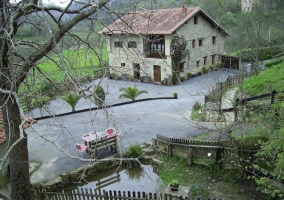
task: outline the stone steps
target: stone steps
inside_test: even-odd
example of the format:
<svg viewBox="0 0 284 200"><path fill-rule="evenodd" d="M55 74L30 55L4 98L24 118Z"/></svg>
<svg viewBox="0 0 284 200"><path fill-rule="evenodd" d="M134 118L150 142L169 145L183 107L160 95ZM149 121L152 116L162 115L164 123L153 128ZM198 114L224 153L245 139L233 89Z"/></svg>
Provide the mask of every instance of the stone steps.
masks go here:
<svg viewBox="0 0 284 200"><path fill-rule="evenodd" d="M144 145L147 149L148 148L152 146L152 141L148 141L144 143Z"/></svg>
<svg viewBox="0 0 284 200"><path fill-rule="evenodd" d="M144 154L144 158L148 160L152 160L153 164L160 165L163 163L158 157L161 157L157 154L156 154L155 150L152 147L152 141L149 141L144 143L144 148L143 150Z"/></svg>
<svg viewBox="0 0 284 200"><path fill-rule="evenodd" d="M151 155L155 154L155 151L151 148L146 148L148 149L143 149L144 154L147 155Z"/></svg>

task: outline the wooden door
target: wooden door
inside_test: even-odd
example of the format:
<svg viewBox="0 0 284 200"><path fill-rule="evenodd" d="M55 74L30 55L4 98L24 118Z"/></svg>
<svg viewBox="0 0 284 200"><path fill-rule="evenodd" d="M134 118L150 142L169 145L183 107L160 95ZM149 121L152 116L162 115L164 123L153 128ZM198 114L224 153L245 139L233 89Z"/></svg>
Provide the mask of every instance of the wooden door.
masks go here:
<svg viewBox="0 0 284 200"><path fill-rule="evenodd" d="M161 82L161 66L155 65L154 66L154 82Z"/></svg>
<svg viewBox="0 0 284 200"><path fill-rule="evenodd" d="M134 79L140 79L140 65L135 63L133 64L134 74Z"/></svg>

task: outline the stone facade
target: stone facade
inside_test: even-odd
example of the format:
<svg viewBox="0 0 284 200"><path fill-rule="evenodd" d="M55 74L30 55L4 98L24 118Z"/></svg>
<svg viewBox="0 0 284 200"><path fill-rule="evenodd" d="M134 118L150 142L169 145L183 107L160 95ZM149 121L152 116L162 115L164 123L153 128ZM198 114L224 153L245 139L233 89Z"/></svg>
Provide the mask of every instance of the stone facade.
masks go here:
<svg viewBox="0 0 284 200"><path fill-rule="evenodd" d="M209 21L201 15L196 15L198 22L197 24L194 24L194 18L189 19L188 23L187 23L182 26L177 30L175 35L182 35L186 37L187 43L187 48L189 52L188 56L184 60L185 64L184 71L181 75L185 75L189 72L194 73L200 72L203 66L209 67L210 65L214 65L221 61L219 55L223 55L225 52L224 48L225 36L218 31L219 30L214 30L214 28L210 26ZM195 40L195 46L193 49L193 43ZM214 44L212 43L214 39Z"/></svg>
<svg viewBox="0 0 284 200"><path fill-rule="evenodd" d="M209 67L211 65L217 64L220 60L220 55L224 54L224 42L228 34L207 15L202 10L193 14L187 20L170 34L154 34L163 37L163 56L153 57L149 56L150 45L149 42L150 34L135 34L131 33L123 34L106 34L107 38L107 48L109 55L109 59L110 73L120 77L124 74L128 74L131 79L138 79L142 80L143 76L150 76L153 82L162 82L167 80L171 80L172 74L172 62L170 52L170 48L173 37L183 35L187 42L187 48L188 53L183 60L180 72L180 76L186 76L189 72L195 74L202 70L203 66ZM134 47L128 44L135 42Z"/></svg>

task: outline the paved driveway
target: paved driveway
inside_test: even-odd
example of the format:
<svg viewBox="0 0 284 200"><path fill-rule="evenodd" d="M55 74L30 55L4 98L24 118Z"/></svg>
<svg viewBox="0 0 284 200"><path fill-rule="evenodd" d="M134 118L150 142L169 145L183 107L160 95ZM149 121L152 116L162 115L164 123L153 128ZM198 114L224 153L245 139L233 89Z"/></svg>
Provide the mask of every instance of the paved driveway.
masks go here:
<svg viewBox="0 0 284 200"><path fill-rule="evenodd" d="M41 135L64 148L64 150L74 156L78 155L75 146L76 142L82 143L81 137L83 133L89 132L93 130L103 131L108 127L114 127L122 131L122 134L120 142L122 150L135 142L142 143L149 141L158 134L170 137L181 138L188 138L199 134L203 131L198 128L198 124L189 120L190 113L193 105L196 101L203 102L205 94L219 81L224 80L230 75L234 75L234 72L225 71L220 72L211 72L205 75L188 80L179 85L171 86L165 86L145 83L105 79L101 80L96 80L90 84L96 84L100 81L107 93L106 100L106 105L122 102L118 99L120 87L133 86L136 84L139 90L147 90L149 94L142 94L138 99L158 97L171 97L174 91L178 92L178 99L174 99L145 101L111 108L104 110L91 111L54 118L39 120L37 124L28 129L29 155L30 161L36 161L41 163L41 166L31 175L31 183L43 182L52 179L65 172L86 164L86 162L80 162L70 158L53 144L43 139ZM52 101L48 109L49 114L57 114L71 111L71 107L59 99ZM76 110L89 108L95 106L89 99L81 99L77 105ZM36 109L32 111L31 115L35 117L41 116L39 110ZM211 126L211 123L203 123L203 125ZM84 158L87 158L87 154L83 154ZM130 101L125 98L123 101ZM43 113L46 115L47 111Z"/></svg>

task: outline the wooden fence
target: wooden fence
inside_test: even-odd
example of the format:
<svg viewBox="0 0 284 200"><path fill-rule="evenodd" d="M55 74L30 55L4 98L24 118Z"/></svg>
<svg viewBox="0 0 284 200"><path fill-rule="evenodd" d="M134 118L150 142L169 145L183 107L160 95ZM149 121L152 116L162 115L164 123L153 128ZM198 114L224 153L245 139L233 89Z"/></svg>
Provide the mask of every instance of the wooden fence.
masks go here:
<svg viewBox="0 0 284 200"><path fill-rule="evenodd" d="M186 139L181 139L171 138L159 135L157 137L152 139L153 147L158 151L170 157L175 156L186 159L189 165L194 164L192 163L207 165L211 165L218 169L220 168L231 169L236 168L232 162L236 157L232 155L238 154L237 156L241 157L245 160L250 158L252 154L256 153L260 148L257 142L259 140L267 140L264 138L259 137L255 138L249 138L242 140L234 141L234 146L228 141L209 142L205 141L197 141Z"/></svg>
<svg viewBox="0 0 284 200"><path fill-rule="evenodd" d="M130 191L111 191L88 189L85 188L64 190L56 191L51 191L46 188L34 187L33 190L34 198L38 200L94 200L146 200L150 199L161 200L189 200L189 198L180 196L179 197L169 194L162 194L150 193ZM208 200L218 200L211 198L213 199L208 198ZM200 200L200 198L197 198L197 200Z"/></svg>
<svg viewBox="0 0 284 200"><path fill-rule="evenodd" d="M221 167L227 169L234 169L237 167L231 162L234 154L235 155L237 151L239 157L241 157L245 160L250 158L252 154L258 151L259 147L257 141L265 139L263 138L251 138L240 141L234 141L235 148L231 147L230 141L220 141L216 142L202 141L198 141L186 139L181 139L171 138L159 135L153 139L153 145L158 151L170 156L176 156L187 159L190 164L194 163L206 165L210 164L216 169ZM173 194L161 193L162 194L130 191L110 191L78 188L74 189L65 189L61 190L58 186L57 189L50 187L43 187L40 185L33 185L33 191L34 199L41 200L78 200L76 199L85 200L146 200L150 199L163 200L189 200L189 197L175 196ZM104 181L96 185L101 188L105 183ZM115 179L119 179L118 175ZM111 179L106 181L112 181ZM198 197L197 200L201 200Z"/></svg>
<svg viewBox="0 0 284 200"><path fill-rule="evenodd" d="M218 104L221 108L221 102L222 94L232 87L233 86L241 83L248 78L256 74L253 72L249 73L242 73L235 76L230 76L223 82L219 82L217 83L215 88L210 91L208 95L205 95L205 105L206 103L207 102L211 102L218 103Z"/></svg>
<svg viewBox="0 0 284 200"><path fill-rule="evenodd" d="M240 109L238 108L240 105L246 107L248 107L248 102L256 100L261 100L259 99L270 97L270 101L269 104L271 105L275 103L275 98L276 94L280 93L284 94L284 91L276 92L278 91L273 90L272 92L256 96L249 98L240 99L238 98L236 99L234 113L235 111L235 116L234 121L238 121L238 114L239 116L238 112ZM265 106L268 107L269 109L269 106Z"/></svg>

